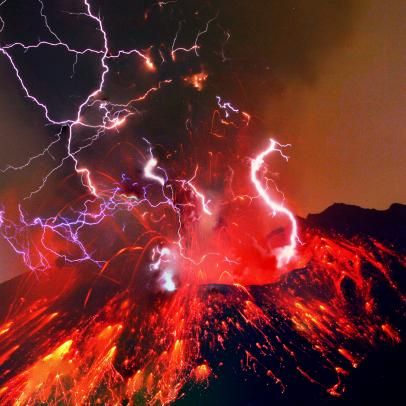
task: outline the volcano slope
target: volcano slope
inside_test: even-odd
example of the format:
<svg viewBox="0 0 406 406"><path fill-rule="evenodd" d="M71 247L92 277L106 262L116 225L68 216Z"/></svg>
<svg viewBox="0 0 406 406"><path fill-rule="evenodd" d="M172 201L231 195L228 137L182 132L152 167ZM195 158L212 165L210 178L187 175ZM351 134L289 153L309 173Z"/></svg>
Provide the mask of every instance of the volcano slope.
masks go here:
<svg viewBox="0 0 406 406"><path fill-rule="evenodd" d="M306 260L304 266L281 275L275 283L262 285L214 284L181 287L172 293L157 292L146 288L149 282L142 276L135 280L122 271L124 264L119 264L106 273L95 273L83 267L69 267L62 265L44 275L24 274L0 285L0 398L1 404L140 404L218 405L315 404L376 404L380 401L400 405L406 349L403 342L405 327L405 230L406 206L396 204L384 211L368 210L346 205L334 205L323 212L299 220L305 237L300 253Z"/></svg>

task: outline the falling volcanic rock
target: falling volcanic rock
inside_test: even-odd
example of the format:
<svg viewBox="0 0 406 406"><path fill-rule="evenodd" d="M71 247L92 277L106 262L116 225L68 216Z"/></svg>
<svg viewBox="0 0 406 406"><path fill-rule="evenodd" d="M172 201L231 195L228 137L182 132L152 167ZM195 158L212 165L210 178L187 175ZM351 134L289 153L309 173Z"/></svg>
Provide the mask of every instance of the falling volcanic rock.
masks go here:
<svg viewBox="0 0 406 406"><path fill-rule="evenodd" d="M0 395L5 403L19 397L24 402L31 398L52 403L65 398L67 403L81 400L108 402L112 399L143 399L149 403L173 401L180 397L179 404L217 404L219 387L225 397L223 404L268 404L270 399L280 402L300 402L303 395L314 404L335 400L340 393L345 400L345 383L353 392L379 368L385 368L381 361L352 382L352 370L362 364L372 350L399 343L405 327L404 308L404 259L391 250L369 240L352 245L346 240L317 237L309 243L313 256L304 268L285 273L276 284L250 286L211 284L188 290L184 287L174 294L140 290L139 284L123 280L120 265L100 275L78 268L57 269L36 279L32 274L20 276L0 286L2 303ZM334 207L319 215L310 217L311 224L326 224L327 212L336 211ZM54 374L64 376L62 390L53 385ZM393 210L375 214L395 222ZM340 206L340 211L354 210L368 218L368 211ZM335 230L340 231L343 218L338 218L339 223ZM384 376L393 372L383 369L379 373ZM401 241L398 235L392 234L393 241ZM382 262L390 263L390 268L381 267ZM396 210L402 217L404 207ZM404 352L404 347L400 347L400 357ZM361 401L366 396L358 392Z"/></svg>
<svg viewBox="0 0 406 406"><path fill-rule="evenodd" d="M258 114L263 103L245 82L247 65L261 73L256 88L280 89L293 77L309 83L315 80L320 62L350 34L359 8L351 0L337 8L318 0L306 8L273 1L259 19L249 1L231 8L225 3L185 0L117 3L85 1L64 7L41 1L26 5L23 12L9 1L0 2L1 57L8 63L7 74L18 88L17 92L41 118L41 127L53 132L47 147L37 142L2 169L7 186L0 206L0 234L30 271L0 286L0 405L160 404L268 404L273 401L311 404L345 398L353 373L369 356L399 345L404 334L405 264L404 206L396 205L381 213L337 204L319 215L300 221L292 214L277 183L290 147L271 138L261 151L264 124ZM267 33L253 45L246 27ZM276 30L270 22L279 20L290 30ZM258 107L248 114L248 100ZM5 122L13 128L14 112ZM329 35L319 36L318 25Z"/></svg>

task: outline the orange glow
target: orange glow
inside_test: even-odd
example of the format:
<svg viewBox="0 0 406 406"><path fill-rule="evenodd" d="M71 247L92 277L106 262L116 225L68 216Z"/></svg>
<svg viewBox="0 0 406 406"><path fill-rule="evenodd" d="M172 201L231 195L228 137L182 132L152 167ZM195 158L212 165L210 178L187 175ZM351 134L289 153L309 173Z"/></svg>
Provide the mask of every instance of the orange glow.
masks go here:
<svg viewBox="0 0 406 406"><path fill-rule="evenodd" d="M200 91L202 90L206 80L207 80L208 76L208 74L204 72L200 72L189 76L184 77L184 81L190 85L191 85Z"/></svg>

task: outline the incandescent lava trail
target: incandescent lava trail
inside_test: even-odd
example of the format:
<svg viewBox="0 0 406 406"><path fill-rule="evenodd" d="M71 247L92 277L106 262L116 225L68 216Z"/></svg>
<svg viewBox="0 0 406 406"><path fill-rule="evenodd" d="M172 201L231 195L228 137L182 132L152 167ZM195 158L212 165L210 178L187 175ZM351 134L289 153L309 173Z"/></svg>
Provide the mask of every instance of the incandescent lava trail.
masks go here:
<svg viewBox="0 0 406 406"><path fill-rule="evenodd" d="M178 0L146 3L145 7L135 7L135 35L122 41L116 31L126 29L126 24L114 24L114 18L125 17L126 11L95 1L70 2L71 10L54 9L44 0L30 2L41 31L27 39L11 38L15 34L9 21L11 1L0 2L0 54L7 62L25 98L43 113L44 125L57 130L54 138L42 151L3 169L3 176L29 173L38 186L23 186L22 198L12 199L12 186L1 195L0 234L23 260L28 272L0 287L3 299L0 326L0 404L169 404L185 396L196 386L201 389L232 371L251 376L278 392L305 380L330 396L342 396L349 374L373 348L402 341L401 320L405 296L397 272L405 267L405 255L367 235L349 239L300 222L300 242L298 220L274 195L281 195L274 179L265 177L265 161L275 155L287 160L282 144L271 138L265 150L249 114L217 95L208 64L213 57L225 65L224 48L231 34L221 26L221 14L210 5ZM59 61L73 77L86 69L85 90L69 113L59 110L43 95L39 96L22 58L35 52L57 52L68 57ZM66 39L74 22L89 30L89 34ZM385 290L395 307L388 310L379 301L378 289ZM53 20L62 14L68 27L64 30ZM41 53L37 63L50 63ZM88 78L91 64L94 73L93 82ZM135 48L134 37L142 44Z"/></svg>

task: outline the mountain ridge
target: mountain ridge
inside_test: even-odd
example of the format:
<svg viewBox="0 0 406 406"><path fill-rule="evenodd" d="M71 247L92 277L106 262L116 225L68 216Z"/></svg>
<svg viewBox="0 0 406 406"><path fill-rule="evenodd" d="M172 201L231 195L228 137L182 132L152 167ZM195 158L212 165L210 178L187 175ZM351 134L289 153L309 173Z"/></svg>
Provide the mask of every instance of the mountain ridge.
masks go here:
<svg viewBox="0 0 406 406"><path fill-rule="evenodd" d="M304 225L330 231L333 230L338 233L350 238L358 235L369 236L377 239L384 243L388 243L403 251L406 246L406 205L399 203L392 203L388 208L383 210L371 209L343 203L334 203L319 213L309 214L301 221Z"/></svg>

